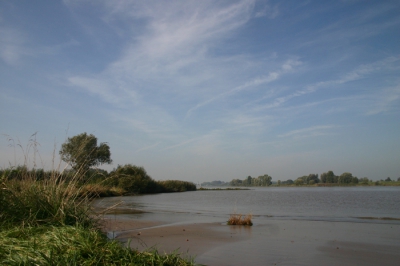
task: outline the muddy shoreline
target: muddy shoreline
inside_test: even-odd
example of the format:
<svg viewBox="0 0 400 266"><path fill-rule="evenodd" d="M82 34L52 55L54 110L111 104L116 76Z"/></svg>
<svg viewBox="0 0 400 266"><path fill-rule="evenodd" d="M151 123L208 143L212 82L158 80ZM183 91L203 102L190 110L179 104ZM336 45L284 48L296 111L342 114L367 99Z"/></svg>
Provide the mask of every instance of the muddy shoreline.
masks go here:
<svg viewBox="0 0 400 266"><path fill-rule="evenodd" d="M400 240L400 225L386 224L335 222L313 221L284 221L274 220L264 224L255 225L251 227L237 226L229 226L222 223L190 223L170 224L163 222L138 219L119 218L117 215L115 219L104 219L103 229L110 236L126 244L129 243L133 249L144 250L155 247L159 252L178 252L185 256L195 257L197 263L209 265L356 265L397 265L400 260Z"/></svg>

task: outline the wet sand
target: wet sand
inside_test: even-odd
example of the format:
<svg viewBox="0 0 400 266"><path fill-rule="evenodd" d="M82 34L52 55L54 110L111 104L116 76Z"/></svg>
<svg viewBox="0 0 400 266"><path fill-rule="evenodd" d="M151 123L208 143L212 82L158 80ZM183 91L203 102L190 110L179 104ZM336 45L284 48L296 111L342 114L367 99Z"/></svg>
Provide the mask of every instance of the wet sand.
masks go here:
<svg viewBox="0 0 400 266"><path fill-rule="evenodd" d="M109 219L104 226L104 230L125 244L130 240L130 246L135 249L144 250L152 247L157 248L159 252L171 252L176 250L185 256L195 256L195 261L200 264L213 265L369 265L400 265L400 225L394 224L362 223L311 221L272 220L262 224L255 223L253 227L230 226L220 223L209 223L167 224L160 222L142 220L122 219Z"/></svg>

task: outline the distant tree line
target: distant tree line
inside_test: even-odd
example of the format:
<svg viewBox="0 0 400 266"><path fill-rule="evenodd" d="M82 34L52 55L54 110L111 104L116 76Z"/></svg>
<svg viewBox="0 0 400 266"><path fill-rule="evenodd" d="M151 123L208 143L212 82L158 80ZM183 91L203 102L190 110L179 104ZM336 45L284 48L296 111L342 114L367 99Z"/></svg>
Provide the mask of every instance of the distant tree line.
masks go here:
<svg viewBox="0 0 400 266"><path fill-rule="evenodd" d="M366 177L360 178L354 176L349 172L345 172L338 176L333 173L333 171L329 171L321 174L320 177L316 174L311 174L299 177L293 181L294 180L290 179L283 181L278 180L277 185L293 185L293 184L298 186L303 185L326 184L352 185L360 184L365 185L372 184L377 185L384 184L381 182L389 182L394 181L389 177L384 180L376 181L371 180ZM400 182L400 177L396 180Z"/></svg>
<svg viewBox="0 0 400 266"><path fill-rule="evenodd" d="M212 181L210 182L205 182L201 183L201 186L222 186L220 187L225 186L229 186L230 184L230 182L218 181Z"/></svg>
<svg viewBox="0 0 400 266"><path fill-rule="evenodd" d="M230 183L231 186L252 186L263 187L270 186L272 183L272 177L266 174L261 176L255 177L248 176L248 177L242 180L240 179L233 179Z"/></svg>

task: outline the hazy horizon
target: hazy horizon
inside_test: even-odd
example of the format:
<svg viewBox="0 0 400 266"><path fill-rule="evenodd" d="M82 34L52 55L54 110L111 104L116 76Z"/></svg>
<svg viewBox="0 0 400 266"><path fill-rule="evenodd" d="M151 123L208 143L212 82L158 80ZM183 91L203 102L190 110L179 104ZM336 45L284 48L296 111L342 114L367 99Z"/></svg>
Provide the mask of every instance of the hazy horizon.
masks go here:
<svg viewBox="0 0 400 266"><path fill-rule="evenodd" d="M54 146L57 152L66 138L86 132L109 144L114 164L100 167L109 170L124 164L142 165L155 180L178 179L198 183L217 180L226 181L267 174L275 181L292 179L312 173L319 174L331 170L337 175L345 172L375 180L400 177L400 16L400 3L396 1L261 1L252 0L232 1L96 1L74 0L33 2L27 1L1 1L0 6L0 135L0 167L23 163L23 155L10 146L6 134L25 145L35 131L43 166L38 160L38 167L51 168Z"/></svg>

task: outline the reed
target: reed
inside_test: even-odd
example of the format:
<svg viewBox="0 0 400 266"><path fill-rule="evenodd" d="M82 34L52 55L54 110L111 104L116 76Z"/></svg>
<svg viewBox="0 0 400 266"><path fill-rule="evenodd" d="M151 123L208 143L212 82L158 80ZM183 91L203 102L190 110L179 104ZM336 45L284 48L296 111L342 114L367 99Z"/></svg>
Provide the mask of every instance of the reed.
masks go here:
<svg viewBox="0 0 400 266"><path fill-rule="evenodd" d="M252 220L252 214L245 215L241 214L239 214L233 213L235 214L231 214L229 219L227 222L228 225L240 225L251 226L253 225Z"/></svg>
<svg viewBox="0 0 400 266"><path fill-rule="evenodd" d="M59 169L47 172L45 179L35 174L43 171L28 171L27 164L21 167L16 167L0 172L0 265L172 265L194 265L193 258L183 258L179 253L160 254L155 250L140 252L124 246L116 240L109 240L99 229L100 221L98 216L91 211L90 200L94 197L107 192L107 189L102 186L88 183L86 173L79 169L73 172L64 171ZM110 191L117 193L123 193L119 189L110 187ZM27 154L24 160L27 161Z"/></svg>

